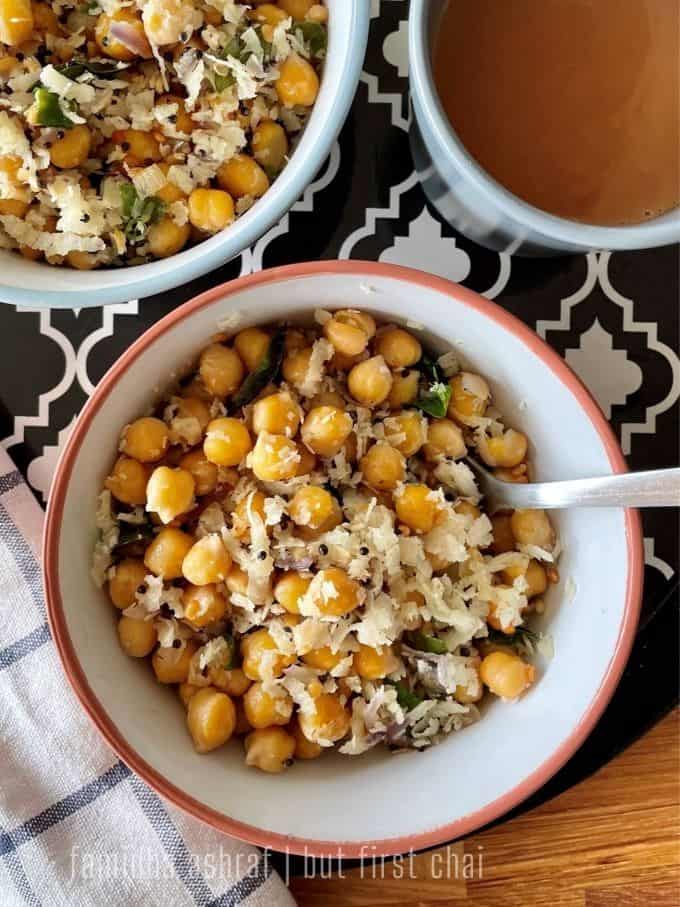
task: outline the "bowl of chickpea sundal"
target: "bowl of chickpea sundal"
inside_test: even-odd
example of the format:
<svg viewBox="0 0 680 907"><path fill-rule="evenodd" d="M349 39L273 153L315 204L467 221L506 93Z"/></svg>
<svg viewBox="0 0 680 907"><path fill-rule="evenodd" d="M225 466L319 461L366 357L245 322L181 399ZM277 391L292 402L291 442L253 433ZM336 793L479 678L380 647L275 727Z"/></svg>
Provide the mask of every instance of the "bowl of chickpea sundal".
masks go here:
<svg viewBox="0 0 680 907"><path fill-rule="evenodd" d="M641 605L642 547L638 515L621 509L489 512L465 457L473 456L510 482L570 478L626 471L623 455L596 403L560 358L512 315L467 289L415 270L364 262L319 262L257 273L209 291L169 314L133 344L102 380L81 414L60 460L49 502L44 549L45 585L52 631L72 687L102 734L123 760L164 797L228 834L276 849L321 854L401 853L457 838L501 815L541 786L581 746L615 689L629 653Z"/></svg>
<svg viewBox="0 0 680 907"><path fill-rule="evenodd" d="M76 4L55 0L4 0L0 5L0 299L16 304L80 308L152 296L202 276L240 254L278 222L318 174L348 114L359 80L368 38L369 6L366 0L290 0L102 0Z"/></svg>

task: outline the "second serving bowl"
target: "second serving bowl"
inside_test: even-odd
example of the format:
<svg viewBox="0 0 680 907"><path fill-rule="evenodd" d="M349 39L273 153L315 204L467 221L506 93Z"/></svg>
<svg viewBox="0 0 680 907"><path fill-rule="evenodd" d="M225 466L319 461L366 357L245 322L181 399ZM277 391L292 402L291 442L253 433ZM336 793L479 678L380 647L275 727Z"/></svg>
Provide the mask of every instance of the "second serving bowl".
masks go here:
<svg viewBox="0 0 680 907"><path fill-rule="evenodd" d="M0 250L0 300L8 303L48 307L80 308L127 301L161 293L197 278L217 268L235 257L259 238L287 212L315 177L329 153L350 109L357 87L368 41L369 5L366 0L325 0L329 13L329 42L320 92L309 120L286 167L265 195L231 226L206 240L173 256L141 265L112 269L82 271L30 261L13 252Z"/></svg>

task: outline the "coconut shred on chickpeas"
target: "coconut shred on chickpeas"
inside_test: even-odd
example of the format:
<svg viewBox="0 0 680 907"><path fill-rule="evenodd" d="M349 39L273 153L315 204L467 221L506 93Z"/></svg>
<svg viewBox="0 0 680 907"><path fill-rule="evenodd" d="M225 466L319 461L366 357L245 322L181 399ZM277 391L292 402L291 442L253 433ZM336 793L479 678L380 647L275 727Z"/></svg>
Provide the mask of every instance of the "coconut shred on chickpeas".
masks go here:
<svg viewBox="0 0 680 907"><path fill-rule="evenodd" d="M0 0L0 248L15 250L26 258L83 269L131 264L167 257L230 226L262 196L286 165L294 137L303 127L316 100L327 42L328 9L314 0L94 0L72 3L61 0Z"/></svg>
<svg viewBox="0 0 680 907"><path fill-rule="evenodd" d="M557 579L558 542L546 512L533 510L484 514L472 471L462 459L470 449L506 481L526 482L529 473L528 438L505 425L483 376L460 369L453 352L432 358L414 332L392 324L378 324L369 313L349 309L317 313L314 326L248 327L231 336L219 334L202 350L195 366L151 411L122 428L118 452L100 497L93 574L118 610L118 640L128 656L148 659L158 682L176 687L197 753L215 750L234 736L242 737L247 765L278 773L297 759L315 759L331 748L355 756L383 742L396 750L423 749L480 717L477 704L486 693L510 701L522 696L536 679L530 657L550 644L524 625L531 612L542 612L545 588Z"/></svg>

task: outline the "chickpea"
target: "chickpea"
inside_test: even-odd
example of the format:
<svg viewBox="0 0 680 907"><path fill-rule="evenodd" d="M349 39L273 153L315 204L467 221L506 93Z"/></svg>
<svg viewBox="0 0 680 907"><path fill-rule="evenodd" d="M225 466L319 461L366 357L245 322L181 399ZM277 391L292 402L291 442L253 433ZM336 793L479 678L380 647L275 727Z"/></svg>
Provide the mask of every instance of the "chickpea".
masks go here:
<svg viewBox="0 0 680 907"><path fill-rule="evenodd" d="M302 656L302 661L310 667L320 670L324 672L328 672L335 668L343 659L347 657L347 653L340 652L334 653L329 646L319 648L309 651Z"/></svg>
<svg viewBox="0 0 680 907"><path fill-rule="evenodd" d="M253 682L246 676L241 668L236 668L226 669L222 668L216 669L213 668L209 673L210 678L213 685L227 692L230 696L237 697L242 697Z"/></svg>
<svg viewBox="0 0 680 907"><path fill-rule="evenodd" d="M142 560L137 558L125 558L112 568L108 584L108 593L113 604L121 610L131 606L136 601L136 592L139 586L145 581L146 569Z"/></svg>
<svg viewBox="0 0 680 907"><path fill-rule="evenodd" d="M144 463L156 462L162 458L168 446L169 440L169 434L167 426L162 420L152 417L143 417L126 426L123 432L119 449L126 455Z"/></svg>
<svg viewBox="0 0 680 907"><path fill-rule="evenodd" d="M180 397L173 397L172 402L175 409L175 418L183 420L192 419L196 420L201 432L204 432L210 420L210 409L205 400L188 395Z"/></svg>
<svg viewBox="0 0 680 907"><path fill-rule="evenodd" d="M279 76L275 84L278 99L284 107L310 107L315 103L319 90L319 77L310 63L294 52L279 65Z"/></svg>
<svg viewBox="0 0 680 907"><path fill-rule="evenodd" d="M477 519L481 516L481 511L473 504L465 500L459 500L454 506L454 512L471 517L473 521Z"/></svg>
<svg viewBox="0 0 680 907"><path fill-rule="evenodd" d="M179 579L182 575L182 562L193 544L193 538L179 529L167 527L161 530L146 549L144 557L144 564L151 573L166 580Z"/></svg>
<svg viewBox="0 0 680 907"><path fill-rule="evenodd" d="M356 463L358 452L358 443L356 434L353 431L346 440L342 448L342 451L348 463Z"/></svg>
<svg viewBox="0 0 680 907"><path fill-rule="evenodd" d="M333 372L342 373L349 372L354 366L368 358L368 349L356 356L349 356L337 350L336 349L329 364L329 370Z"/></svg>
<svg viewBox="0 0 680 907"><path fill-rule="evenodd" d="M286 12L274 3L266 2L256 6L255 9L249 10L248 14L248 18L262 24L274 27L287 18Z"/></svg>
<svg viewBox="0 0 680 907"><path fill-rule="evenodd" d="M103 13L98 17L95 29L95 40L102 53L106 56L120 61L129 62L140 56L145 59L152 59L153 53L147 39L141 17L137 10L127 7L123 7L116 10L113 14L109 15ZM123 23L134 30L136 34L136 39L141 52L137 53L111 35L111 26L115 23Z"/></svg>
<svg viewBox="0 0 680 907"><path fill-rule="evenodd" d="M302 734L309 740L322 746L328 746L345 736L349 731L351 720L350 713L343 705L338 696L328 693L322 693L314 699L314 708L298 712L298 718Z"/></svg>
<svg viewBox="0 0 680 907"><path fill-rule="evenodd" d="M550 550L555 542L555 533L548 517L544 510L529 509L527 510L518 510L513 513L510 522L513 535L519 544L535 545L543 549Z"/></svg>
<svg viewBox="0 0 680 907"><path fill-rule="evenodd" d="M234 705L230 697L225 693L209 687L205 687L196 692L189 701L187 713L187 725L193 740L196 751L200 753L205 753L215 749L226 743L233 734L236 722L236 713Z"/></svg>
<svg viewBox="0 0 680 907"><path fill-rule="evenodd" d="M316 457L303 443L297 442L297 448L299 457L300 457L295 474L296 477L307 475L313 472L317 465Z"/></svg>
<svg viewBox="0 0 680 907"><path fill-rule="evenodd" d="M217 172L216 177L218 184L234 198L240 198L246 196L258 198L265 194L269 186L269 179L263 169L253 158L246 154L236 154L222 165Z"/></svg>
<svg viewBox="0 0 680 907"><path fill-rule="evenodd" d="M467 372L462 372L450 379L449 383L452 393L448 409L449 418L454 419L462 424L467 425L474 423L476 418L484 415L490 399L490 391L487 383L481 376Z"/></svg>
<svg viewBox="0 0 680 907"><path fill-rule="evenodd" d="M527 473L527 463L522 463L515 467L511 468L497 468L493 470L494 475L501 481L518 484L525 484L529 482L529 477Z"/></svg>
<svg viewBox="0 0 680 907"><path fill-rule="evenodd" d="M92 134L86 125L80 124L64 131L63 137L56 139L49 149L51 163L60 169L71 169L81 166L88 158L92 142Z"/></svg>
<svg viewBox="0 0 680 907"><path fill-rule="evenodd" d="M360 585L354 580L350 578L344 570L336 567L330 567L319 572L310 588L310 593L313 603L322 615L340 617L354 610L361 602L363 597Z"/></svg>
<svg viewBox="0 0 680 907"><path fill-rule="evenodd" d="M256 515L264 524L265 520L265 510L264 508L265 498L263 493L259 491L254 491L240 499L234 510L232 518L232 529L235 536L242 540L249 540L250 536L250 514Z"/></svg>
<svg viewBox="0 0 680 907"><path fill-rule="evenodd" d="M151 621L140 620L122 615L119 620L117 629L121 647L127 655L139 658L147 656L153 649L157 641L156 629Z"/></svg>
<svg viewBox="0 0 680 907"><path fill-rule="evenodd" d="M314 3L314 0L278 0L278 4L284 12L295 20L303 20Z"/></svg>
<svg viewBox="0 0 680 907"><path fill-rule="evenodd" d="M284 379L298 389L302 386L306 378L309 368L312 352L312 347L305 347L300 349L296 349L286 354L283 361L282 368L282 372Z"/></svg>
<svg viewBox="0 0 680 907"><path fill-rule="evenodd" d="M235 219L234 203L231 195L223 190L201 188L193 190L189 198L189 219L192 225L202 232L212 234L218 232L231 224Z"/></svg>
<svg viewBox="0 0 680 907"><path fill-rule="evenodd" d="M183 706L188 707L189 702L192 697L201 687L195 685L188 682L184 682L178 685L178 694Z"/></svg>
<svg viewBox="0 0 680 907"><path fill-rule="evenodd" d="M193 477L195 485L195 493L199 496L207 495L215 491L218 481L218 466L207 459L202 449L198 448L184 455L179 462L179 466L190 473Z"/></svg>
<svg viewBox="0 0 680 907"><path fill-rule="evenodd" d="M116 130L111 137L113 143L120 146L125 155L124 160L131 167L140 167L148 163L160 161L162 156L158 141L152 133L135 129Z"/></svg>
<svg viewBox="0 0 680 907"><path fill-rule="evenodd" d="M286 655L279 651L274 640L266 629L262 628L248 634L241 639L242 668L246 676L252 680L264 680L280 676L287 667L294 663L295 656Z"/></svg>
<svg viewBox="0 0 680 907"><path fill-rule="evenodd" d="M252 448L252 442L250 434L244 423L237 419L228 417L224 417L213 420L208 424L203 449L207 460L218 465L230 467L239 465L245 458Z"/></svg>
<svg viewBox="0 0 680 907"><path fill-rule="evenodd" d="M191 661L197 649L197 644L191 640L187 640L182 648L164 647L157 648L153 654L151 661L156 678L161 683L166 684L185 683L188 679Z"/></svg>
<svg viewBox="0 0 680 907"><path fill-rule="evenodd" d="M190 228L188 224L179 225L169 216L164 216L158 222L151 225L147 232L147 240L152 255L157 258L164 258L176 254L186 245L190 237Z"/></svg>
<svg viewBox="0 0 680 907"><path fill-rule="evenodd" d="M229 397L237 391L241 384L245 375L244 367L240 357L236 351L221 344L212 344L202 351L199 362L199 370L202 381L209 392L214 396L222 398Z"/></svg>
<svg viewBox="0 0 680 907"><path fill-rule="evenodd" d="M7 199L0 199L0 215L5 215L23 218L29 209L29 203L19 198L9 198ZM21 248L29 251L29 255L24 257L31 257L31 253L35 251L26 246Z"/></svg>
<svg viewBox="0 0 680 907"><path fill-rule="evenodd" d="M148 467L128 457L120 457L116 460L111 474L105 480L104 485L116 499L123 503L133 506L143 506L146 502L146 490L150 475L150 471Z"/></svg>
<svg viewBox="0 0 680 907"><path fill-rule="evenodd" d="M34 16L30 0L0 0L0 43L12 46L21 45L32 37L34 25Z"/></svg>
<svg viewBox="0 0 680 907"><path fill-rule="evenodd" d="M371 316L352 310L339 310L323 326L324 335L338 352L349 357L357 356L364 352L368 342L375 333L375 323Z"/></svg>
<svg viewBox="0 0 680 907"><path fill-rule="evenodd" d="M307 21L319 23L320 24L324 24L328 21L329 15L328 9L322 3L314 3L310 8L305 18Z"/></svg>
<svg viewBox="0 0 680 907"><path fill-rule="evenodd" d="M317 758L322 754L323 749L320 745L309 740L305 737L301 730L297 716L295 716L290 724L289 729L293 736L295 741L294 757L299 759L308 760Z"/></svg>
<svg viewBox="0 0 680 907"><path fill-rule="evenodd" d="M192 585L203 586L225 581L231 567L232 560L219 534L213 533L198 540L187 553L184 558L182 566L183 575Z"/></svg>
<svg viewBox="0 0 680 907"><path fill-rule="evenodd" d="M253 431L258 435L262 432L282 435L291 438L296 434L300 424L301 413L298 405L287 392L279 392L260 399L253 406Z"/></svg>
<svg viewBox="0 0 680 907"><path fill-rule="evenodd" d="M384 420L385 440L406 457L410 457L416 454L424 444L428 435L428 423L417 410L407 410L398 412Z"/></svg>
<svg viewBox="0 0 680 907"><path fill-rule="evenodd" d="M371 487L384 491L389 491L395 488L399 482L403 481L405 477L405 463L404 456L396 449L385 442L376 442L360 460L360 468L364 479Z"/></svg>
<svg viewBox="0 0 680 907"><path fill-rule="evenodd" d="M285 572L277 581L274 586L273 593L276 600L287 612L294 614L299 614L299 601L306 594L313 576L292 572Z"/></svg>
<svg viewBox="0 0 680 907"><path fill-rule="evenodd" d="M348 388L353 398L364 405L369 407L376 406L386 400L392 387L392 375L382 356L378 355L357 364L350 370L347 381Z"/></svg>
<svg viewBox="0 0 680 907"><path fill-rule="evenodd" d="M462 431L458 425L449 418L430 420L427 431L427 442L423 449L424 458L429 461L435 461L442 457L458 459L466 455L467 450Z"/></svg>
<svg viewBox="0 0 680 907"><path fill-rule="evenodd" d="M268 333L257 327L251 327L245 329L238 333L234 339L234 348L249 371L254 371L260 364L268 352L271 341L271 337Z"/></svg>
<svg viewBox="0 0 680 907"><path fill-rule="evenodd" d="M255 767L268 773L280 773L290 764L296 747L295 738L279 726L253 730L245 739L246 763L249 767Z"/></svg>
<svg viewBox="0 0 680 907"><path fill-rule="evenodd" d="M79 270L91 270L97 267L99 262L97 256L93 254L78 250L73 250L67 253L65 260L69 267Z"/></svg>
<svg viewBox="0 0 680 907"><path fill-rule="evenodd" d="M316 527L309 525L298 525L297 531L297 535L309 541L313 540L330 531L342 523L343 519L343 513L336 499L331 494L330 499L330 508L324 520Z"/></svg>
<svg viewBox="0 0 680 907"><path fill-rule="evenodd" d="M62 30L57 17L51 6L43 2L33 2L34 31L44 35L47 34L58 36L62 34Z"/></svg>
<svg viewBox="0 0 680 907"><path fill-rule="evenodd" d="M168 105L173 104L177 105L177 109L174 122L177 131L189 135L197 127L191 115L186 109L184 99L178 95L168 94L160 96L155 103L158 105ZM179 199L172 199L173 202Z"/></svg>
<svg viewBox="0 0 680 907"><path fill-rule="evenodd" d="M213 396L205 386L202 379L198 373L192 377L190 381L179 390L179 394L183 397L194 397L208 403L212 400Z"/></svg>
<svg viewBox="0 0 680 907"><path fill-rule="evenodd" d="M351 416L345 411L333 406L320 406L310 410L304 420L301 431L302 440L309 450L323 457L331 457L338 453L352 431L353 425Z"/></svg>
<svg viewBox="0 0 680 907"><path fill-rule="evenodd" d="M285 164L289 149L288 138L284 128L279 124L271 120L262 120L254 130L251 141L254 159L270 174L276 174L282 170Z"/></svg>
<svg viewBox="0 0 680 907"><path fill-rule="evenodd" d="M194 494L195 486L192 474L180 468L173 469L166 466L158 466L153 471L147 485L147 511L157 514L164 524L170 523L176 517L190 509L194 500Z"/></svg>
<svg viewBox="0 0 680 907"><path fill-rule="evenodd" d="M184 609L184 617L193 627L201 628L222 619L228 611L228 604L216 584L196 585L191 584L182 591L182 602Z"/></svg>
<svg viewBox="0 0 680 907"><path fill-rule="evenodd" d="M333 512L334 508L334 498L326 489L314 486L299 489L290 502L288 512L293 521L299 526L304 526L314 529L319 529L324 525Z"/></svg>
<svg viewBox="0 0 680 907"><path fill-rule="evenodd" d="M240 737L249 733L253 730L250 725L246 717L242 699L235 700L236 714L236 724L234 733Z"/></svg>
<svg viewBox="0 0 680 907"><path fill-rule="evenodd" d="M399 666L399 661L391 647L387 646L376 649L360 643L359 651L354 653L353 660L354 671L361 677L368 680L375 680L383 678L397 670Z"/></svg>
<svg viewBox="0 0 680 907"><path fill-rule="evenodd" d="M498 467L511 468L516 466L524 460L527 452L528 443L526 435L513 429L507 429L502 435L495 437L489 437L485 434L481 435L477 443L477 447L482 460L491 467Z"/></svg>
<svg viewBox="0 0 680 907"><path fill-rule="evenodd" d="M388 396L387 401L390 409L399 409L403 406L414 402L417 397L419 388L420 374L417 370L408 370L394 373L392 387Z"/></svg>
<svg viewBox="0 0 680 907"><path fill-rule="evenodd" d="M399 495L395 496L395 509L399 520L416 533L423 534L430 532L434 527L440 512L439 504L432 490L425 485L419 484L412 484L404 486Z"/></svg>
<svg viewBox="0 0 680 907"><path fill-rule="evenodd" d="M287 725L291 718L293 710L293 701L289 694L282 690L280 695L275 696L264 689L263 683L258 681L252 684L244 695L243 700L245 715L249 723L253 728L260 729L275 725Z"/></svg>
<svg viewBox="0 0 680 907"><path fill-rule="evenodd" d="M511 514L507 513L497 513L491 517L493 540L490 547L493 554L502 554L515 549L515 538L512 530L511 521Z"/></svg>
<svg viewBox="0 0 680 907"><path fill-rule="evenodd" d="M261 432L253 449L252 462L252 469L255 476L262 481L280 481L291 478L296 475L300 457L296 443L285 436Z"/></svg>
<svg viewBox="0 0 680 907"><path fill-rule="evenodd" d="M309 400L309 406L310 410L322 406L331 406L344 411L346 407L346 402L340 393L333 391L322 391Z"/></svg>
<svg viewBox="0 0 680 907"><path fill-rule="evenodd" d="M165 204L169 205L178 201L184 201L187 195L173 182L168 179L168 175L171 165L166 161L162 161L157 165L166 178L166 182L156 193L156 197L162 200ZM182 100L173 96L172 103L177 103ZM186 112L184 115L191 119ZM165 96L169 99L171 96ZM179 120L180 114L177 115Z"/></svg>
<svg viewBox="0 0 680 907"><path fill-rule="evenodd" d="M532 684L535 678L535 668L523 661L519 656L503 651L496 651L484 656L480 666L480 677L482 681L495 695L508 700L516 699Z"/></svg>
<svg viewBox="0 0 680 907"><path fill-rule="evenodd" d="M398 327L391 327L382 331L377 335L375 343L375 350L377 354L382 356L389 367L393 369L407 368L416 364L422 356L422 348L420 343L413 335Z"/></svg>
<svg viewBox="0 0 680 907"><path fill-rule="evenodd" d="M517 565L510 566L503 570L501 575L507 583L512 584L517 577L523 576L527 583L526 594L528 598L532 598L545 592L547 587L547 577L546 570L538 561L531 559L525 569Z"/></svg>

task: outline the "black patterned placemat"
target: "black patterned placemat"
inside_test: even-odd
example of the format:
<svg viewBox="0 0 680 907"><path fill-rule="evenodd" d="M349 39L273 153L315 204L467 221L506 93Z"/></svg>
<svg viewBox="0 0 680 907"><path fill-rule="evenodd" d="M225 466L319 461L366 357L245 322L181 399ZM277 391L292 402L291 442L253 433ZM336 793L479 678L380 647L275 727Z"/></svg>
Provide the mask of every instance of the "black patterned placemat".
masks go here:
<svg viewBox="0 0 680 907"><path fill-rule="evenodd" d="M58 454L77 415L99 378L136 337L168 311L205 289L250 271L297 261L342 258L378 260L416 267L452 279L493 299L532 327L567 360L594 393L618 436L633 470L677 465L680 459L679 407L680 383L679 333L680 247L616 254L606 253L537 260L515 259L482 249L445 225L427 205L414 173L408 142L407 0L373 0L369 49L357 96L345 128L320 173L291 211L253 247L217 271L163 295L107 307L74 311L0 306L0 437L40 499L45 500ZM643 614L632 656L616 695L594 732L569 764L521 808L525 809L571 786L610 759L677 703L679 639L678 602L679 530L676 512L659 510L643 513L646 562Z"/></svg>

